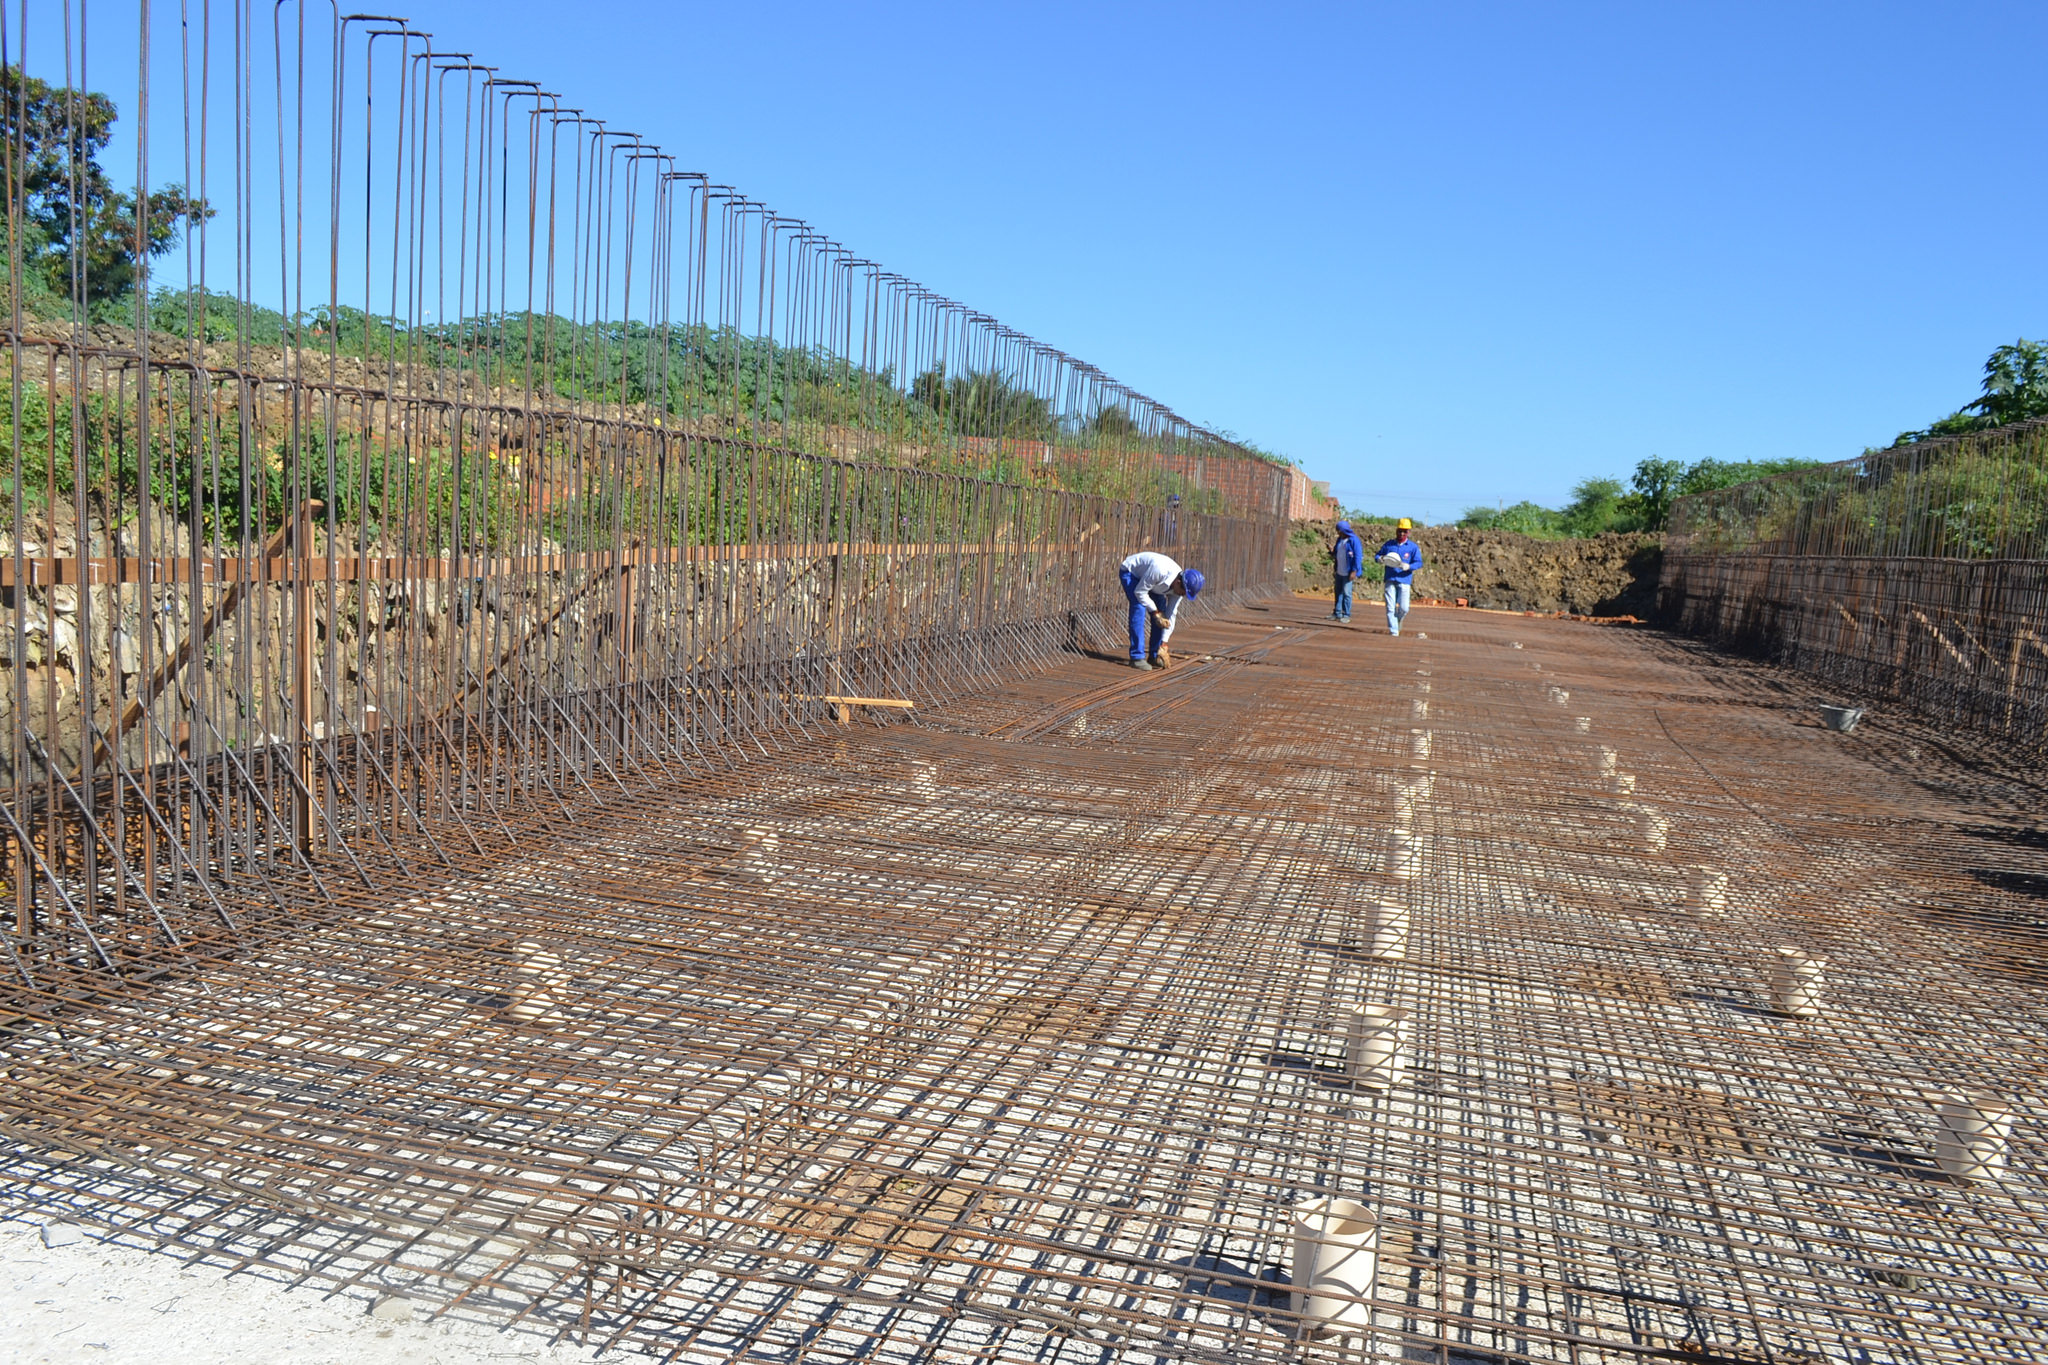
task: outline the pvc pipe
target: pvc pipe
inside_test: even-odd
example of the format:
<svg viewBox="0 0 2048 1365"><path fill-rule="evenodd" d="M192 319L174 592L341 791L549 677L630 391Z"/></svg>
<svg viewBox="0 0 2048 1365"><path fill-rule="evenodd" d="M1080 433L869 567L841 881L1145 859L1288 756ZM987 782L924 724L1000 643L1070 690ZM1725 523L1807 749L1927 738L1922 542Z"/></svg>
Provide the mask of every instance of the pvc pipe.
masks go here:
<svg viewBox="0 0 2048 1365"><path fill-rule="evenodd" d="M1304 1329L1309 1332L1351 1328L1363 1331L1372 1325L1373 1310L1369 1301L1376 1285L1378 1224L1368 1207L1354 1200L1317 1195L1294 1204L1292 1276L1294 1308L1304 1317Z"/></svg>
<svg viewBox="0 0 2048 1365"><path fill-rule="evenodd" d="M773 883L780 873L771 863L779 848L779 839L774 830L755 827L747 829L742 836L742 850L739 873L743 879L760 884Z"/></svg>
<svg viewBox="0 0 2048 1365"><path fill-rule="evenodd" d="M515 963L512 999L504 1012L515 1021L526 1024L543 1023L561 1007L548 992L548 987L560 978L563 965L562 959L537 941L520 941L515 946Z"/></svg>
<svg viewBox="0 0 2048 1365"><path fill-rule="evenodd" d="M1366 914L1364 951L1369 957L1387 959L1404 959L1409 936L1410 912L1404 903L1382 899L1371 904Z"/></svg>
<svg viewBox="0 0 2048 1365"><path fill-rule="evenodd" d="M1415 698L1411 704L1411 715L1414 720L1426 720L1429 715L1429 701L1422 698Z"/></svg>
<svg viewBox="0 0 2048 1365"><path fill-rule="evenodd" d="M1421 839L1412 833L1400 830L1391 830L1387 840L1387 874L1397 880L1411 880L1420 876L1423 869L1423 851Z"/></svg>
<svg viewBox="0 0 2048 1365"><path fill-rule="evenodd" d="M1771 998L1773 1008L1782 1014L1797 1017L1813 1017L1820 1014L1826 959L1810 956L1804 949L1794 946L1779 946L1776 951L1771 974Z"/></svg>
<svg viewBox="0 0 2048 1365"><path fill-rule="evenodd" d="M1376 1004L1361 1004L1350 1008L1345 1031L1346 1068L1348 1077L1354 1085L1374 1089L1390 1089L1397 1085L1405 1068L1405 1057L1413 1022L1413 1012L1406 1009Z"/></svg>
<svg viewBox="0 0 2048 1365"><path fill-rule="evenodd" d="M1687 884L1686 907L1693 913L1709 919L1725 915L1729 882L1727 874L1702 866L1692 869Z"/></svg>
<svg viewBox="0 0 2048 1365"><path fill-rule="evenodd" d="M1575 728L1578 733L1590 733L1592 722L1591 718L1587 716L1580 716L1575 718Z"/></svg>
<svg viewBox="0 0 2048 1365"><path fill-rule="evenodd" d="M1426 760L1430 757L1432 745L1432 732L1425 730L1411 730L1411 746L1413 759Z"/></svg>
<svg viewBox="0 0 2048 1365"><path fill-rule="evenodd" d="M1651 808L1643 807L1637 810L1636 817L1639 836L1644 847L1651 852L1661 851L1666 847L1671 820Z"/></svg>
<svg viewBox="0 0 2048 1365"><path fill-rule="evenodd" d="M1937 1110L1940 1126L1935 1149L1936 1164L1942 1172L1954 1178L1973 1182L1999 1179L2006 1167L2013 1119L2013 1106L1997 1094L1983 1091L1966 1091L1948 1094Z"/></svg>

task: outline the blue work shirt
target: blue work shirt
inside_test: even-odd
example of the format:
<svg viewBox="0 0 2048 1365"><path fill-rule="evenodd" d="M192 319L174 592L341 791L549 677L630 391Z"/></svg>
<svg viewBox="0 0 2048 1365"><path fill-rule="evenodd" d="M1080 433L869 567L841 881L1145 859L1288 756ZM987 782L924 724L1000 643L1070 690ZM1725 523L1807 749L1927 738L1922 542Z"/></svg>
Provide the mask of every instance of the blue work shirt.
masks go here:
<svg viewBox="0 0 2048 1365"><path fill-rule="evenodd" d="M1356 533L1341 533L1333 551L1335 573L1341 577L1352 577L1361 572L1363 565L1363 545Z"/></svg>
<svg viewBox="0 0 2048 1365"><path fill-rule="evenodd" d="M1384 577L1386 582L1397 584L1407 584L1412 582L1413 573L1425 563L1418 546L1412 539L1404 543L1393 540L1386 541L1378 550L1376 558L1382 558L1390 553L1399 555L1405 561L1405 568L1396 568L1390 565L1384 567Z"/></svg>

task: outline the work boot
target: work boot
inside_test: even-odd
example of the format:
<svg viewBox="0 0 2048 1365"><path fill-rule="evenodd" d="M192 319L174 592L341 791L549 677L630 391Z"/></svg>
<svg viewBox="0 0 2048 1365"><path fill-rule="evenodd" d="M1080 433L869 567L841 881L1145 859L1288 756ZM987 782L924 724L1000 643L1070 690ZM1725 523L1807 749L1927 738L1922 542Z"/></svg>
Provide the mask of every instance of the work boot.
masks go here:
<svg viewBox="0 0 2048 1365"><path fill-rule="evenodd" d="M1131 661L1131 668L1143 671L1151 671L1153 667L1151 663L1144 659L1135 659Z"/></svg>

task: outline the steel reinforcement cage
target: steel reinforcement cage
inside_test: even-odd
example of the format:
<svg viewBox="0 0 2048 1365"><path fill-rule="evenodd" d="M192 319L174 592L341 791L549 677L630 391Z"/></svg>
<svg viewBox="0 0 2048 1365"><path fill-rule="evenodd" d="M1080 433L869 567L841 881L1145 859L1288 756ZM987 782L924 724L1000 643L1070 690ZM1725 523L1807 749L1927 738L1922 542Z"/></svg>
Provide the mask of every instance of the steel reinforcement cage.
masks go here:
<svg viewBox="0 0 2048 1365"><path fill-rule="evenodd" d="M1996 734L2028 749L2039 747L2048 700L2048 422L2037 421L1895 448L1676 500L1660 588L1662 612L1688 632L1793 666L1855 697L1899 702L1922 714Z"/></svg>
<svg viewBox="0 0 2048 1365"><path fill-rule="evenodd" d="M139 71L133 100L103 101L87 82L80 13L0 15L8 181L4 595L5 943L20 981L68 970L129 975L272 914L328 903L334 881L374 879L378 863L462 858L528 804L567 810L843 714L846 698L926 702L1067 648L1122 604L1114 564L1135 547L1165 547L1206 570L1221 599L1280 585L1288 473L1081 363L868 261L621 132L398 21L168 7L144 1L134 35L95 20L96 70ZM115 131L134 145L136 196L122 199L101 159ZM126 203L131 220L84 251L95 213ZM153 19L180 40L151 46Z"/></svg>

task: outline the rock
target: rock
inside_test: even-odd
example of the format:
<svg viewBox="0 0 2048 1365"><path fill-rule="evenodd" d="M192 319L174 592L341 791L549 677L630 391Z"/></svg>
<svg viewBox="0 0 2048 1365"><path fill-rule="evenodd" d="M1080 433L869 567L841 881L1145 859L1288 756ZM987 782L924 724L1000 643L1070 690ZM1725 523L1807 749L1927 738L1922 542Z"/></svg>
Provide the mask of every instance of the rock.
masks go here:
<svg viewBox="0 0 2048 1365"><path fill-rule="evenodd" d="M414 1316L414 1311L411 1301L402 1296L392 1295L379 1300L370 1310L370 1317L382 1321L404 1322L411 1321Z"/></svg>
<svg viewBox="0 0 2048 1365"><path fill-rule="evenodd" d="M77 1224L54 1222L45 1224L41 1227L41 1241L46 1248L57 1248L75 1244L85 1240L85 1233Z"/></svg>

